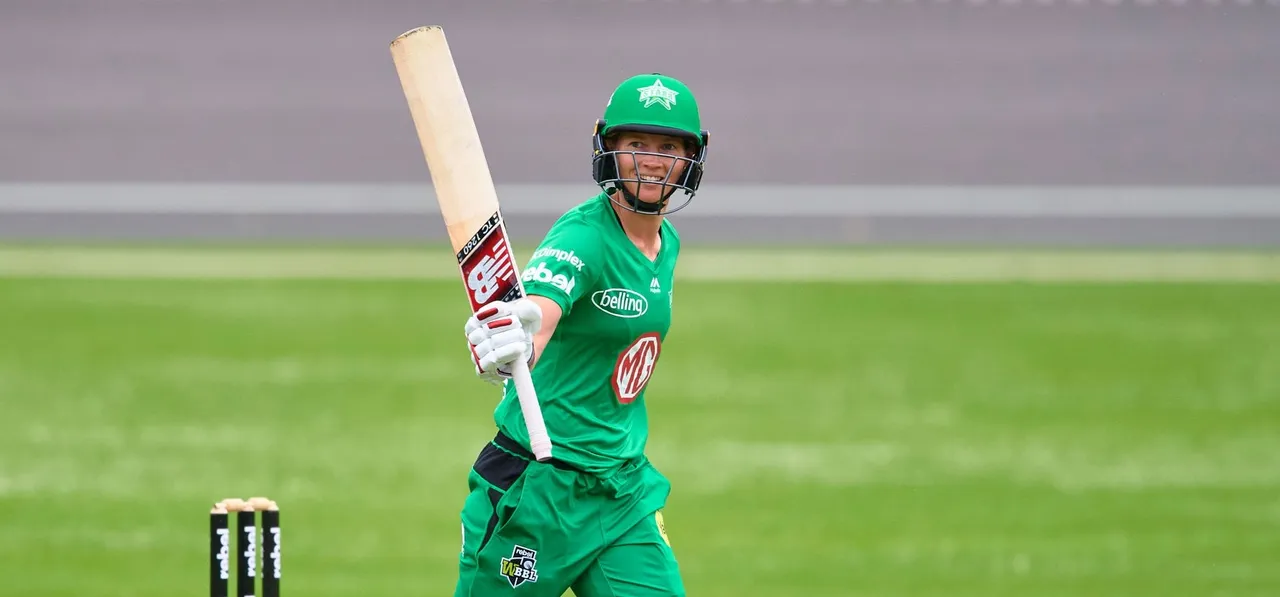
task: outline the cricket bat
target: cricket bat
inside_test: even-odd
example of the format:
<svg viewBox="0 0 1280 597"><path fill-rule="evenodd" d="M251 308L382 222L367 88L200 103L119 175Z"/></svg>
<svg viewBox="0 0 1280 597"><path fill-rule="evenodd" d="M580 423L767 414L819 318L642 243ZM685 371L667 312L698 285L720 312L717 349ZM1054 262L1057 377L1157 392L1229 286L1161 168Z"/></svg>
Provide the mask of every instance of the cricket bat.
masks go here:
<svg viewBox="0 0 1280 597"><path fill-rule="evenodd" d="M525 292L510 244L491 173L464 89L442 27L433 25L415 28L396 37L389 45L393 60L425 158L444 223L459 265L460 271L473 313L493 300L511 301L524 297ZM513 379L535 457L541 462L551 458L552 448L526 360L520 357L513 365Z"/></svg>

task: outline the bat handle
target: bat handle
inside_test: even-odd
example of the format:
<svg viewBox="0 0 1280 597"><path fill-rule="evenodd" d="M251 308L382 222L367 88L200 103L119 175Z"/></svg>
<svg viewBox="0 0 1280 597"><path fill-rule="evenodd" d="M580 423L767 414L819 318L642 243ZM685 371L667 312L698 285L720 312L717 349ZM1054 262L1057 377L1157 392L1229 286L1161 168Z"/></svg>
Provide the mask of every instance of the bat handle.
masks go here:
<svg viewBox="0 0 1280 597"><path fill-rule="evenodd" d="M531 448L538 461L545 462L552 458L552 445L545 425L528 364L524 358L517 358L513 363L512 377L530 439Z"/></svg>

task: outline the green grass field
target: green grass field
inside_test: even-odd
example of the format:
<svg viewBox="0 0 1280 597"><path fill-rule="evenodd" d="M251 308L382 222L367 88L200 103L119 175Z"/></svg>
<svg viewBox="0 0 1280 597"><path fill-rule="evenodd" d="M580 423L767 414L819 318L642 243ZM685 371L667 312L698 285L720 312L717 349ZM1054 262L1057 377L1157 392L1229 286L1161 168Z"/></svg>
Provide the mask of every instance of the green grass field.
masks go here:
<svg viewBox="0 0 1280 597"><path fill-rule="evenodd" d="M1022 257L918 257L828 254L774 255L785 284L738 260L710 270L690 254L691 273L677 282L674 325L648 396L653 428L649 454L675 485L665 517L691 596L1202 597L1280 595L1280 262L1275 254L1130 258L1133 276L1165 271L1172 282L1128 283L1114 260L1050 255L1033 267ZM271 268L241 252L192 252L8 249L0 254L0 595L53 597L206 595L208 509L218 498L266 494L280 501L284 528L284 594L290 597L451 595L467 468L492 431L493 393L472 375L460 333L466 305L446 261L404 266L405 253L375 254L336 251L319 260L302 252L275 253ZM819 257L849 273L818 283L796 274ZM855 260L882 266L885 277L860 276Z"/></svg>

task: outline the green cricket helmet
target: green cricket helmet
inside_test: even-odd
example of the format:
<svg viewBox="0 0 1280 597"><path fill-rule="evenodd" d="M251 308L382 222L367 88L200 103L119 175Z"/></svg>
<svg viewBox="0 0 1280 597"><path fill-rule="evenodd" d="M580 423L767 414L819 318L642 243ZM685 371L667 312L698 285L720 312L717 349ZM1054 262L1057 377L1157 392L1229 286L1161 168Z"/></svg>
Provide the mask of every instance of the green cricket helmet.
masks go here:
<svg viewBox="0 0 1280 597"><path fill-rule="evenodd" d="M703 173L709 134L702 128L697 100L686 85L677 79L657 73L632 76L622 82L611 95L602 118L597 120L593 133L593 178L611 197L621 194L627 203L623 207L642 213L671 213L686 206L692 199L700 184ZM638 177L624 179L620 176L619 159L635 160L638 155L657 155L682 161L686 167L674 181L671 176L677 169L673 167L662 184L664 188L663 199L657 203L641 201L626 189L624 182L642 183ZM676 136L685 139L693 150L690 157L609 148L605 140L622 131L642 132ZM689 196L685 203L673 209L662 210L671 195L680 189Z"/></svg>

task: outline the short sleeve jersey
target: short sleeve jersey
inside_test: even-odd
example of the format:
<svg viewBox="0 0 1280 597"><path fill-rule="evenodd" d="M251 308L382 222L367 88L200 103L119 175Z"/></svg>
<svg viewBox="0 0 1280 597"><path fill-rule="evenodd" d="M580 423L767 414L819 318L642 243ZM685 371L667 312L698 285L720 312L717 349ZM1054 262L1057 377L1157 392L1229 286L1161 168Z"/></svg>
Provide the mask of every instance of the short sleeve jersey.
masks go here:
<svg viewBox="0 0 1280 597"><path fill-rule="evenodd" d="M603 475L642 455L649 435L644 391L654 372L671 320L674 272L681 245L674 226L664 220L661 229L661 247L657 258L650 261L626 235L608 197L603 193L567 211L555 222L531 257L521 277L528 295L545 296L558 304L563 312L555 331L533 369L532 376L556 458L587 471ZM501 430L527 447L530 441L513 384L508 382L494 418Z"/></svg>

